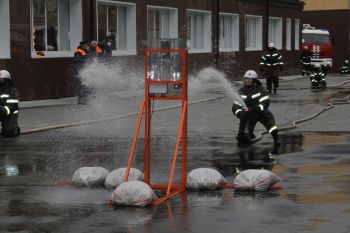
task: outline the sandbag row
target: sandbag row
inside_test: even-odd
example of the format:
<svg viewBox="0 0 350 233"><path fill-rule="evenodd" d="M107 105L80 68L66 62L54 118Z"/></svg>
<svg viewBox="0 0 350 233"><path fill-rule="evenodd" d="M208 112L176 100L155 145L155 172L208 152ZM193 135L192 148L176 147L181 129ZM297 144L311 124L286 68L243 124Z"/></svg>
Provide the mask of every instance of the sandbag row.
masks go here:
<svg viewBox="0 0 350 233"><path fill-rule="evenodd" d="M124 182L126 168L119 168L109 173L105 168L99 167L81 167L73 174L73 184L78 187L96 187L103 186L114 189L111 196L112 200L112 204L116 205L133 206L145 206L157 199L157 196L149 185L139 180L144 178L142 172L131 167L128 182ZM277 183L281 180L278 176L268 170L258 169L250 169L239 173L235 178L233 183L235 190L247 190L264 191L268 189L273 185ZM214 190L222 188L222 187L229 182L217 171L210 168L199 168L191 171L187 177L186 187L190 190L194 191L209 190Z"/></svg>
<svg viewBox="0 0 350 233"><path fill-rule="evenodd" d="M106 169L101 167L82 167L75 171L72 180L74 186L79 187L105 187L108 189L113 189L117 187L122 183L123 183L125 178L126 168L120 168L110 172ZM143 173L137 169L131 167L128 179L129 181L136 180L143 180Z"/></svg>
<svg viewBox="0 0 350 233"><path fill-rule="evenodd" d="M276 175L270 171L262 169L251 169L240 172L234 179L233 185L236 190L257 191L265 191L280 181L281 179ZM187 183L186 185L188 189L193 191L206 190L214 190L222 188L227 182L225 178L217 171L213 169L209 168L199 168L193 170L188 174L187 179Z"/></svg>

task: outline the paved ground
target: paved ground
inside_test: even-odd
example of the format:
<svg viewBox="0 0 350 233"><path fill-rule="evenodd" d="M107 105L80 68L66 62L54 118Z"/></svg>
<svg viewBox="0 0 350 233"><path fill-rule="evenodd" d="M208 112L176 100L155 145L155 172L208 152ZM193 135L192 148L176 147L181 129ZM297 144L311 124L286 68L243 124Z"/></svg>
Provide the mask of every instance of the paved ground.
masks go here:
<svg viewBox="0 0 350 233"><path fill-rule="evenodd" d="M234 139L238 122L231 114L232 99L226 98L191 105L189 112L189 169L201 167L212 167L218 169L229 181L233 182L235 169L262 168L271 170L281 177L283 190L260 193L241 193L229 190L201 193L188 193L158 207L136 208L112 208L105 204L110 197L110 191L99 189L79 189L56 187L55 181L62 178L70 179L74 171L81 166L102 166L110 170L125 166L135 125L136 116L76 127L60 129L25 135L15 139L0 139L0 232L211 232L285 232L289 233L324 232L350 233L350 191L349 184L350 124L348 124L350 105L338 105L311 121L302 124L292 130L281 133L282 146L280 154L273 159L268 158L272 139L268 136L248 148L238 148ZM136 91L132 94L95 99L92 104L85 106L65 105L22 109L20 120L23 131L38 128L87 120L116 117L138 111L141 92ZM295 120L309 116L322 109L330 102L346 97L349 93L350 84L337 88L329 88L324 91L312 91L308 89L309 81L305 79L289 79L281 83L281 92L272 96L271 108L280 127L288 125ZM154 113L153 118L154 137L152 141L154 180L160 182L166 179L177 129L179 108ZM202 91L191 96L192 101L221 97L225 94L218 84L205 85ZM349 77L330 75L327 81L330 86L345 82ZM141 145L136 152L135 168L142 168ZM155 108L165 106L156 104Z"/></svg>

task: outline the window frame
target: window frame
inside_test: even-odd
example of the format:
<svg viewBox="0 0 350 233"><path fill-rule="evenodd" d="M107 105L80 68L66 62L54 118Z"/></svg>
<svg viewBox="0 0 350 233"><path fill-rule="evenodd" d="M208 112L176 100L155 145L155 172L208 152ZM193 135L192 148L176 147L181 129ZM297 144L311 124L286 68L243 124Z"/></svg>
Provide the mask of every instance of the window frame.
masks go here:
<svg viewBox="0 0 350 233"><path fill-rule="evenodd" d="M208 20L209 20L209 26L205 26L203 32L203 49L201 49L189 48L188 51L190 53L211 53L212 51L212 12L210 11L194 9L186 9L186 19L187 17L187 13L192 13L190 12L196 13L200 13L206 16L203 16L208 18L204 19L203 17L203 21Z"/></svg>
<svg viewBox="0 0 350 233"><path fill-rule="evenodd" d="M10 39L11 41L10 34L10 11L9 6L10 0L0 0L0 5L4 7L0 7L0 27L1 31L0 36L1 45L0 50L0 59L10 59L11 57L11 44Z"/></svg>
<svg viewBox="0 0 350 233"><path fill-rule="evenodd" d="M275 38L276 42L273 42L275 46L276 49L281 50L283 49L283 18L281 17L277 17L271 16L273 17L269 17L269 26L268 37L270 36L271 25L270 22L271 22L270 20L275 21L279 21L279 32L277 32L277 36L280 36L277 38ZM269 43L272 42L269 37L268 40Z"/></svg>
<svg viewBox="0 0 350 233"><path fill-rule="evenodd" d="M70 31L70 51L34 51L33 35L32 31L34 26L33 7L33 0L30 0L30 30L31 56L32 59L37 59L60 58L66 58L74 56L75 47L77 46L78 42L82 40L83 26L82 4L82 0L72 0L68 1L70 7L69 12L70 10L70 18L69 20L70 24L70 28L81 28L77 30ZM79 20L72 20L72 7L74 3L79 5L74 7L78 11L75 19L79 18ZM46 25L47 18L46 12L47 8L45 4L45 23ZM71 39L74 37L72 35L74 31L78 31L75 35L75 39ZM41 56L36 53L42 52L46 55ZM57 37L60 38L59 30ZM59 19L57 28L59 28ZM45 31L47 29L45 24ZM59 9L58 14L59 16ZM46 42L47 44L47 39Z"/></svg>
<svg viewBox="0 0 350 233"><path fill-rule="evenodd" d="M126 7L126 37L127 45L126 43L127 49L125 50L112 50L112 56L120 56L137 55L136 22L136 3L129 2L125 2L106 0L97 0L95 1L96 17L96 38L100 43L98 36L98 4L100 3L104 3L107 5L112 5L117 7L120 6ZM117 20L117 24L118 26L118 22Z"/></svg>
<svg viewBox="0 0 350 233"><path fill-rule="evenodd" d="M257 42L259 42L259 46L255 48L251 48L247 47L247 38L246 38L245 39L245 51L262 51L263 49L263 16L257 15L251 15L247 14L246 16L245 14L245 23L244 21L245 26L244 31L245 29L245 37L246 37L246 33L247 26L246 23L246 19L250 17L253 18L259 19L260 24L259 27L260 30L258 31L259 35L260 36L255 38L257 38Z"/></svg>
<svg viewBox="0 0 350 233"><path fill-rule="evenodd" d="M301 37L300 19L294 19L294 50L300 50L300 35ZM298 24L298 28L297 26Z"/></svg>
<svg viewBox="0 0 350 233"><path fill-rule="evenodd" d="M291 51L292 49L292 19L290 18L286 18L285 23L286 21L286 47L285 47L287 51Z"/></svg>
<svg viewBox="0 0 350 233"><path fill-rule="evenodd" d="M154 9L174 11L172 12L175 13L175 18L174 16L173 22L169 19L169 38L176 39L178 38L178 8L172 7L161 6L153 5L147 5L147 24L146 29L147 39L149 39L148 36L148 31L149 9ZM171 27L170 25L174 24Z"/></svg>
<svg viewBox="0 0 350 233"><path fill-rule="evenodd" d="M232 39L233 47L231 48L220 48L220 41L219 44L219 52L236 52L240 51L240 18L239 20L240 15L238 14L232 13L220 12L219 15L227 16L231 16L234 20L232 27ZM236 26L238 27L235 27ZM220 33L220 30L219 31Z"/></svg>

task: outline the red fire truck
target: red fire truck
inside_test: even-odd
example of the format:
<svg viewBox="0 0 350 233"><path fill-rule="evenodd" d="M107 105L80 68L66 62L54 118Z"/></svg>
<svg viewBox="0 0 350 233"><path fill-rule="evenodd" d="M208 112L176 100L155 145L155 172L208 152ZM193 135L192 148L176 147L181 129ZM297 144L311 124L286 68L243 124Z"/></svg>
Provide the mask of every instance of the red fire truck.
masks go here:
<svg viewBox="0 0 350 233"><path fill-rule="evenodd" d="M306 45L311 53L312 51L312 55L311 64L313 65L318 62L321 66L328 68L332 66L333 46L330 40L330 35L328 30L324 29L317 29L309 24L305 24L303 25L302 36L302 47L303 49Z"/></svg>

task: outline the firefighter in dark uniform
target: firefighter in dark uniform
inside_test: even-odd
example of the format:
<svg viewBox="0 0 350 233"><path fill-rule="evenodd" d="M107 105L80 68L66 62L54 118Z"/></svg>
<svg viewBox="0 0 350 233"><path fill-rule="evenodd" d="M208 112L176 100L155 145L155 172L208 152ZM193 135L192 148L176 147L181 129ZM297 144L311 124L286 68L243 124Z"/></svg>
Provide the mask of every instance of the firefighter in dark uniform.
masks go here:
<svg viewBox="0 0 350 233"><path fill-rule="evenodd" d="M6 137L17 137L20 133L20 129L18 126L18 117L19 111L18 102L19 102L18 98L18 94L16 89L14 85L11 81L11 77L9 72L5 70L0 70L0 120L2 128L1 134Z"/></svg>
<svg viewBox="0 0 350 233"><path fill-rule="evenodd" d="M261 57L260 68L262 72L265 71L266 82L269 93L271 93L272 89L272 83L274 88L274 93L276 93L279 86L279 72L282 71L283 64L282 59L282 55L278 52L273 43L269 43L268 51Z"/></svg>
<svg viewBox="0 0 350 233"><path fill-rule="evenodd" d="M307 46L304 46L300 57L301 65L302 67L301 72L304 77L305 73L308 77L310 75L311 63L312 53L308 48Z"/></svg>
<svg viewBox="0 0 350 233"><path fill-rule="evenodd" d="M81 81L79 77L79 70L84 66L87 61L89 57L89 43L87 40L80 42L80 44L76 49L74 55L75 75L75 85L76 93L78 97L78 104L86 104L87 100L88 92L87 87L84 86Z"/></svg>
<svg viewBox="0 0 350 233"><path fill-rule="evenodd" d="M320 88L322 89L326 88L327 85L326 80L326 76L322 69L321 65L318 63L317 62L314 66L313 72L311 73L310 78L311 84L311 88L314 89Z"/></svg>
<svg viewBox="0 0 350 233"><path fill-rule="evenodd" d="M278 129L276 125L274 117L268 109L270 103L269 96L259 80L256 71L250 70L245 73L243 83L244 81L244 86L239 90L239 94L240 94L246 106L236 101L234 102L232 107L232 111L235 116L240 119L239 130L238 134L236 138L240 144L250 144L255 137L254 133L254 129L257 123L258 122L262 123L267 130L272 136L274 141L274 148L272 152L273 154L277 154L280 146L278 139Z"/></svg>
<svg viewBox="0 0 350 233"><path fill-rule="evenodd" d="M340 74L350 74L350 72L349 61L347 60L345 60L340 69Z"/></svg>

